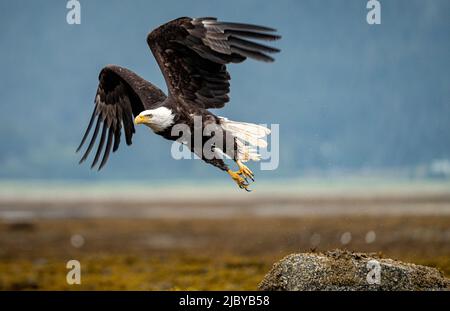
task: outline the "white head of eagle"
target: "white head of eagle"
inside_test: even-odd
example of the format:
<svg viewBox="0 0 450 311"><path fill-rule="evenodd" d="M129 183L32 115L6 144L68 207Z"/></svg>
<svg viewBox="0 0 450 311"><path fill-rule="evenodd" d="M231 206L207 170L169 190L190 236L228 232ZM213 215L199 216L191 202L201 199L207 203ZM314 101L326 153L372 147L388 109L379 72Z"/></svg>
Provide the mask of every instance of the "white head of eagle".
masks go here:
<svg viewBox="0 0 450 311"><path fill-rule="evenodd" d="M163 131L169 127L174 124L174 115L170 109L165 107L157 107L159 108L142 111L135 119L135 124L144 124L151 128L155 132L159 132Z"/></svg>

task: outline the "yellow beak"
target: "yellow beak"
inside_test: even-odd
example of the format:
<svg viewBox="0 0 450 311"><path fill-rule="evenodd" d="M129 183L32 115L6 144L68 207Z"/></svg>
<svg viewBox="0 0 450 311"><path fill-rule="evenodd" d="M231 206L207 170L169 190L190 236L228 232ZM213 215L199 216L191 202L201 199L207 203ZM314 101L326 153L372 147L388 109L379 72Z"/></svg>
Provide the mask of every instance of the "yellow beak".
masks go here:
<svg viewBox="0 0 450 311"><path fill-rule="evenodd" d="M137 124L142 124L149 123L150 119L148 116L140 115L139 115L135 118L134 123Z"/></svg>

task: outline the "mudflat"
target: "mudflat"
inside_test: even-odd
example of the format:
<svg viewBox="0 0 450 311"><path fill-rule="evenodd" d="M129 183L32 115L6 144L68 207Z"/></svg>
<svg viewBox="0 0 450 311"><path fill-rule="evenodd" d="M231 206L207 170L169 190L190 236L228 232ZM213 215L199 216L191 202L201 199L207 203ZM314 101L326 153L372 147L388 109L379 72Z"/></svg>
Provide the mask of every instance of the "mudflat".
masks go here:
<svg viewBox="0 0 450 311"><path fill-rule="evenodd" d="M450 196L440 194L423 195L327 196L250 198L215 201L207 199L198 200L191 197L184 200L148 200L137 197L132 200L101 198L41 199L23 200L9 197L0 200L0 290L100 289L133 290L255 290L274 262L291 253L332 250L338 248L361 252L376 252L390 258L439 268L450 277ZM81 285L68 285L66 281L66 262L76 258L81 264Z"/></svg>

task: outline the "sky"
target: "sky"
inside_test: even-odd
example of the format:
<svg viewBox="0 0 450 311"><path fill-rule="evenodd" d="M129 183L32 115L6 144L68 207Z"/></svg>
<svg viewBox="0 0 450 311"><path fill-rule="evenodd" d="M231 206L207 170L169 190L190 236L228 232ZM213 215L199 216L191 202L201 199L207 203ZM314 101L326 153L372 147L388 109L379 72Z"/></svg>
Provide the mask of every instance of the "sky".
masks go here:
<svg viewBox="0 0 450 311"><path fill-rule="evenodd" d="M107 64L116 64L129 68L166 91L165 82L146 43L146 35L155 27L180 16L215 16L222 20L266 25L277 29L283 39L273 44L281 50L274 63L268 64L251 61L227 67L231 74L231 100L223 110L213 110L216 114L240 121L279 125L279 164L275 170L259 172L262 178L299 177L314 173L406 170L413 173L438 161L445 164L450 158L450 2L446 0L421 1L407 0L381 1L381 25L368 25L366 0L255 1L155 1L81 0L81 25L69 25L65 19L68 12L65 0L46 1L0 0L0 65L2 69L0 88L0 141L0 179L81 179L85 180L136 179L185 179L198 178L219 179L223 173L199 161L176 161L170 157L171 144L139 126L131 147L122 144L118 152L112 155L105 169L99 172L89 170L89 165L78 166L79 154L74 154L91 114L100 70ZM253 168L259 171L259 165L254 163Z"/></svg>

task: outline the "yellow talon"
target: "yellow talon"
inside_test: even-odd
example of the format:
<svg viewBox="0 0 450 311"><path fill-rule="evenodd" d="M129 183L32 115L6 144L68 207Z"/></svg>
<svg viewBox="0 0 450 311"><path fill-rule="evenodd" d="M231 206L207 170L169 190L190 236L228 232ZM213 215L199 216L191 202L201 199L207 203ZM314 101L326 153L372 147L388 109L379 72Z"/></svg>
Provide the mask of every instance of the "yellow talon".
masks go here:
<svg viewBox="0 0 450 311"><path fill-rule="evenodd" d="M254 180L254 175L252 171L240 161L238 159L236 162L239 167L239 170L235 172L230 170L227 171L228 173L231 177L238 185L241 189L245 189L247 191L251 191L247 188L249 187L249 183L247 178L250 178L253 182Z"/></svg>
<svg viewBox="0 0 450 311"><path fill-rule="evenodd" d="M247 181L241 175L239 171L236 172L229 170L227 172L231 177L237 184L239 187L239 188L243 189L247 191L251 191L248 188L249 185Z"/></svg>
<svg viewBox="0 0 450 311"><path fill-rule="evenodd" d="M254 173L245 165L239 160L236 161L236 162L239 167L239 175L244 175L244 177L248 177L249 178L253 181L254 181Z"/></svg>

